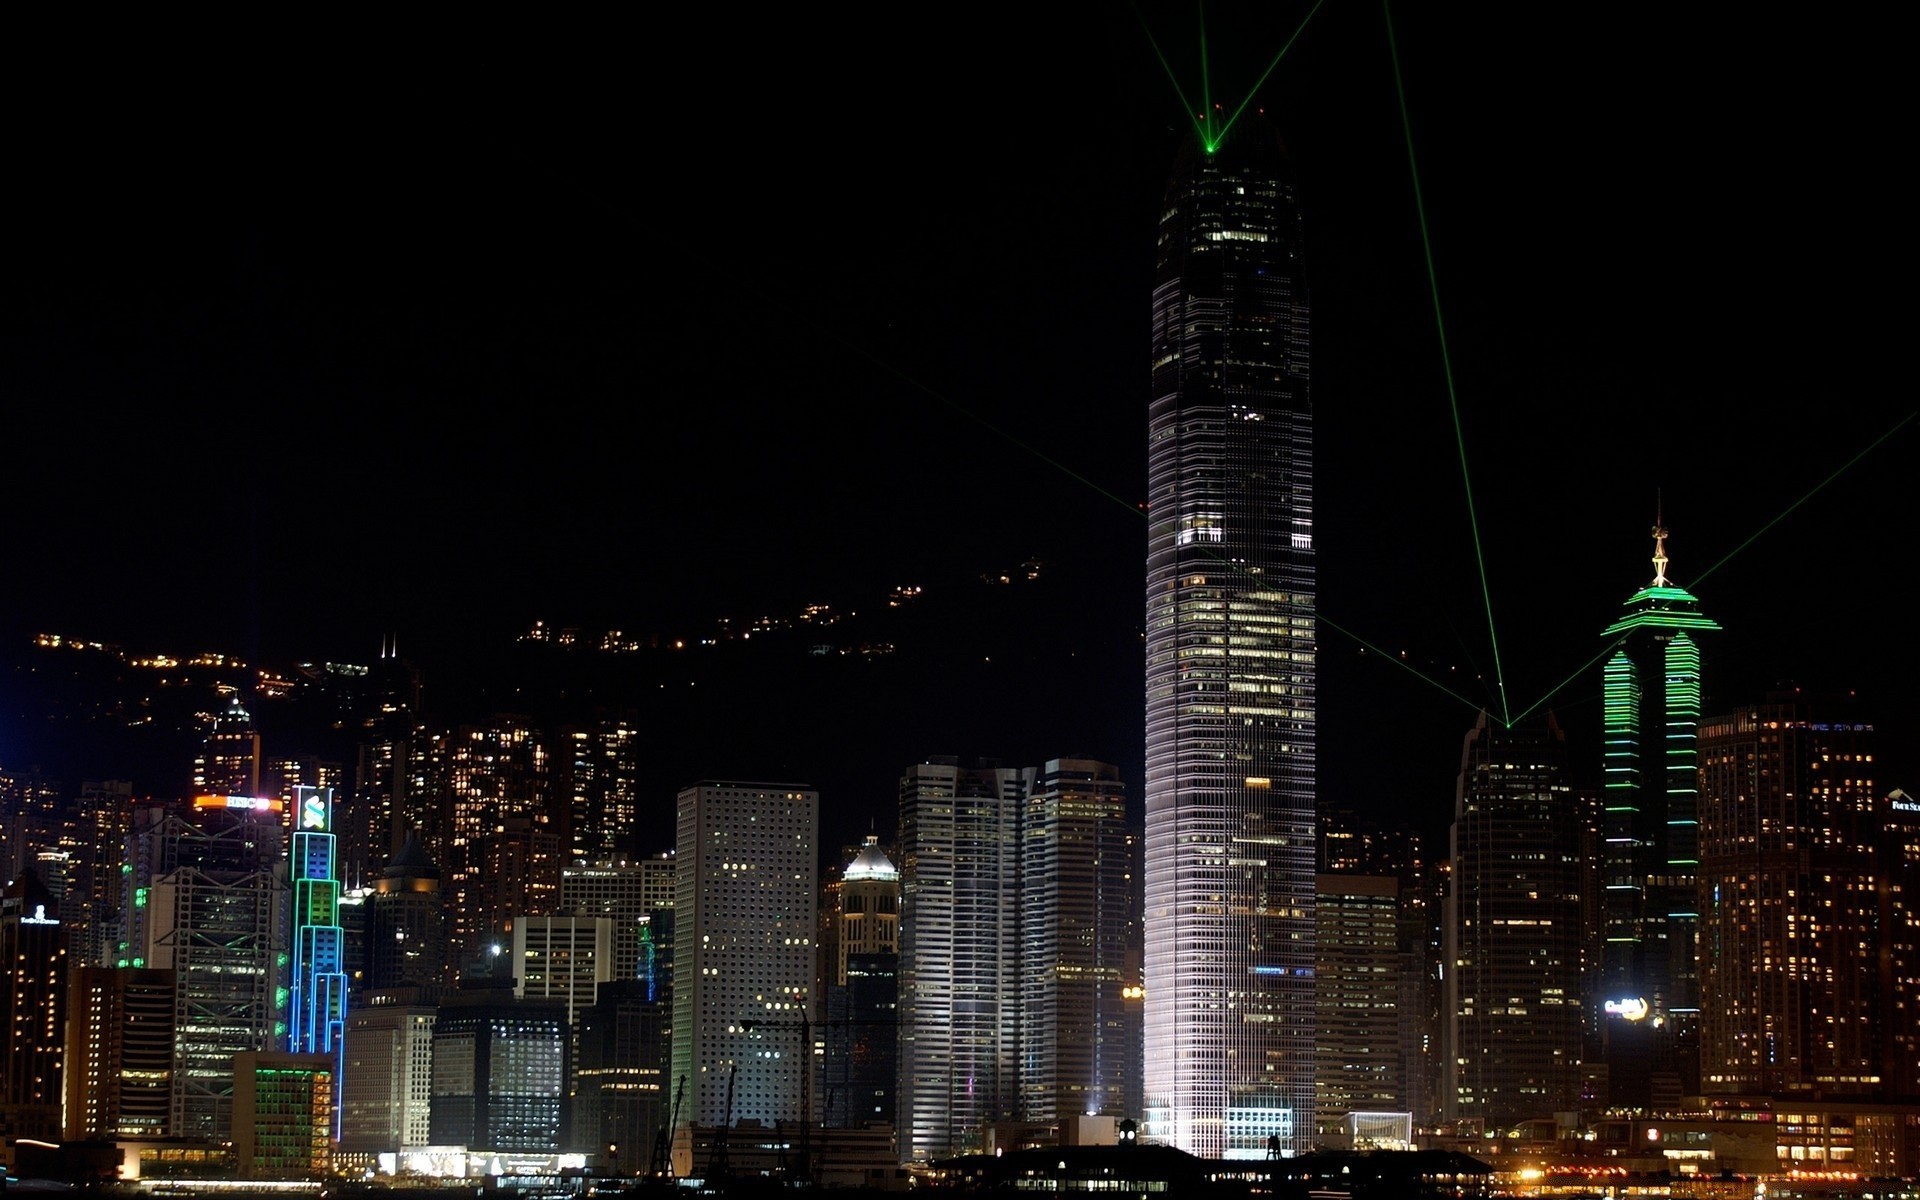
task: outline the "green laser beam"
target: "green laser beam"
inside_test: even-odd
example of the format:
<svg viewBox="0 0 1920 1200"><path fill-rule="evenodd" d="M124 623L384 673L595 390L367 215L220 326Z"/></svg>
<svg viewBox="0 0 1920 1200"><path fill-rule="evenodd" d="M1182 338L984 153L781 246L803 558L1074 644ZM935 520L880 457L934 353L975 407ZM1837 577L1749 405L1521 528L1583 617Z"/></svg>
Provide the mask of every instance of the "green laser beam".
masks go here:
<svg viewBox="0 0 1920 1200"><path fill-rule="evenodd" d="M1270 75L1291 48L1325 0L1315 0L1314 4L1250 89L1246 97L1228 118L1219 133L1219 140L1223 141L1239 117L1253 100Z"/></svg>
<svg viewBox="0 0 1920 1200"><path fill-rule="evenodd" d="M1404 85L1389 4L1383 0L1388 40L1414 195L1441 354L1442 365L1452 416L1480 581L1486 608L1495 668L1495 679L1504 721L1510 713L1481 536L1478 525L1458 400L1450 359L1428 225L1414 147Z"/></svg>
<svg viewBox="0 0 1920 1200"><path fill-rule="evenodd" d="M1203 138L1206 152L1210 154L1217 148L1218 142L1213 133L1213 107L1210 96L1210 74L1207 50L1206 29L1203 3L1195 6L1199 17L1199 44L1202 82L1203 114L1206 124L1206 133Z"/></svg>
<svg viewBox="0 0 1920 1200"><path fill-rule="evenodd" d="M1546 704L1556 695L1587 672L1596 664L1613 652L1627 640L1628 635L1622 634L1589 659L1559 683L1550 689L1533 704L1513 718L1514 725L1522 721Z"/></svg>
<svg viewBox="0 0 1920 1200"><path fill-rule="evenodd" d="M1135 8L1136 16L1140 19L1142 30L1175 91L1183 109L1194 124L1196 135L1204 145L1208 141L1206 131L1199 118L1195 117L1193 107L1180 86L1176 75L1147 24L1144 13L1136 3Z"/></svg>
<svg viewBox="0 0 1920 1200"><path fill-rule="evenodd" d="M1420 671L1405 661L1401 657L1374 645L1358 635L1334 622L1322 613L1316 613L1317 621L1348 638L1368 650L1372 651L1445 694L1457 700L1474 712L1485 711L1485 706L1473 701Z"/></svg>
<svg viewBox="0 0 1920 1200"><path fill-rule="evenodd" d="M1818 493L1837 478L1886 441L1920 414L1920 409L1903 417L1884 433L1825 478L1743 542L1694 579L1696 586Z"/></svg>

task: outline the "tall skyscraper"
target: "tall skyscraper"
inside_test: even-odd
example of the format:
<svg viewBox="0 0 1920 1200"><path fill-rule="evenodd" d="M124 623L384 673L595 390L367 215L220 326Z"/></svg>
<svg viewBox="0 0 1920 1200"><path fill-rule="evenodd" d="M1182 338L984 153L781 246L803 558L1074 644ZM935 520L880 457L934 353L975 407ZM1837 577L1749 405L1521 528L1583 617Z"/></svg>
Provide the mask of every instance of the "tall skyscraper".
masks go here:
<svg viewBox="0 0 1920 1200"><path fill-rule="evenodd" d="M819 797L801 784L705 781L684 788L678 795L671 1080L688 1079L686 1120L711 1125L753 1118L768 1124L799 1121L810 1109L813 1080L810 1025L818 1019L813 993L818 892Z"/></svg>
<svg viewBox="0 0 1920 1200"><path fill-rule="evenodd" d="M1192 142L1179 158L1161 210L1152 321L1146 617L1145 1098L1148 1136L1206 1156L1254 1157L1302 1151L1311 1139L1314 1101L1315 595L1307 295L1301 210L1287 154L1274 128L1249 113L1215 146Z"/></svg>
<svg viewBox="0 0 1920 1200"><path fill-rule="evenodd" d="M55 1139L62 1131L63 1063L66 1045L68 944L49 892L31 869L0 889L0 1126L9 1140L24 1137Z"/></svg>
<svg viewBox="0 0 1920 1200"><path fill-rule="evenodd" d="M1844 700L1824 701L1785 692L1701 723L1700 895L1702 906L1702 1085L1704 1092L1799 1097L1894 1097L1889 1081L1912 1074L1913 1009L1900 1010L1884 1003L1903 980L1910 1006L1915 968L1911 931L1884 921L1882 903L1905 891L1903 849L1912 839L1912 819L1874 792L1873 731Z"/></svg>
<svg viewBox="0 0 1920 1200"><path fill-rule="evenodd" d="M1452 873L1444 903L1446 1009L1442 1053L1446 1074L1442 1103L1444 1117L1466 1128L1496 1129L1578 1108L1584 1031L1581 988L1583 943L1581 837L1578 799L1566 779L1564 734L1550 713L1542 728L1500 728L1483 712L1464 742L1451 835Z"/></svg>
<svg viewBox="0 0 1920 1200"><path fill-rule="evenodd" d="M877 1123L891 1125L895 1121L898 1074L898 980L901 873L871 834L838 879L828 886L830 910L823 922L823 957L826 1016L822 1119L824 1125L847 1128Z"/></svg>
<svg viewBox="0 0 1920 1200"><path fill-rule="evenodd" d="M174 1055L175 973L162 970L81 966L73 971L69 981L66 1060L65 1137L70 1141L165 1137L169 1127L171 1069Z"/></svg>
<svg viewBox="0 0 1920 1200"><path fill-rule="evenodd" d="M1126 1002L1125 992L1138 983L1136 884L1125 788L1117 766L1083 759L1053 759L1036 773L1023 804L1019 831L1020 1019L1019 1116L1031 1122L1063 1122L1084 1114L1133 1119L1137 1114L1137 1067L1141 1051L1137 1007Z"/></svg>
<svg viewBox="0 0 1920 1200"><path fill-rule="evenodd" d="M1622 615L1603 632L1618 642L1603 667L1604 743L1603 949L1599 983L1614 1103L1638 1108L1697 1091L1697 1028L1700 1006L1697 969L1699 914L1695 885L1698 866L1698 788L1695 738L1701 709L1701 656L1693 635L1721 628L1699 612L1699 600L1667 578L1666 528L1655 524L1654 580L1629 597ZM1645 1020L1622 1025L1621 1011L1637 1013L1645 1002Z"/></svg>
<svg viewBox="0 0 1920 1200"><path fill-rule="evenodd" d="M897 1132L902 1159L920 1162L978 1150L985 1125L1016 1114L1019 959L1017 829L1028 773L986 762L964 766L958 758L940 755L909 767L900 783L901 917L899 976L900 1063Z"/></svg>
<svg viewBox="0 0 1920 1200"><path fill-rule="evenodd" d="M341 924L338 861L332 788L298 787L294 792L295 823L290 860L292 883L292 909L289 1035L288 1048L292 1053L323 1056L332 1062L328 1098L336 1104L332 1134L339 1135L337 1100L342 1096L348 981L344 966L344 931Z"/></svg>
<svg viewBox="0 0 1920 1200"><path fill-rule="evenodd" d="M444 982L448 955L445 912L442 905L439 869L428 856L417 832L410 831L404 844L382 870L367 901L366 986L371 991L404 988L424 989L433 994Z"/></svg>

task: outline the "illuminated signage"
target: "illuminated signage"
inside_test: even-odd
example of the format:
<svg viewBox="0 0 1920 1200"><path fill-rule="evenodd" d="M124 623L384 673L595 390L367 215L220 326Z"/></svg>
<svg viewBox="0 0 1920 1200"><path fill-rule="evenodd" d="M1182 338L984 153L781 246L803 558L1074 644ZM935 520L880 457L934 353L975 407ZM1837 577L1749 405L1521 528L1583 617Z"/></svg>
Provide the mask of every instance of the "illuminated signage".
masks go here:
<svg viewBox="0 0 1920 1200"><path fill-rule="evenodd" d="M325 831L328 827L327 794L319 789L301 789L300 827L304 829Z"/></svg>
<svg viewBox="0 0 1920 1200"><path fill-rule="evenodd" d="M1631 1021L1645 1020L1649 1012L1649 1007L1644 998L1635 998L1603 1001L1603 1012Z"/></svg>
<svg viewBox="0 0 1920 1200"><path fill-rule="evenodd" d="M55 918L46 917L45 905L36 905L32 916L23 916L19 919L22 924L39 925L57 925L61 923Z"/></svg>
<svg viewBox="0 0 1920 1200"><path fill-rule="evenodd" d="M1891 808L1897 811L1908 812L1920 812L1920 802L1904 800L1890 800Z"/></svg>
<svg viewBox="0 0 1920 1200"><path fill-rule="evenodd" d="M229 809L278 812L283 810L283 802L276 798L261 797L202 795L194 799L193 806L198 809Z"/></svg>

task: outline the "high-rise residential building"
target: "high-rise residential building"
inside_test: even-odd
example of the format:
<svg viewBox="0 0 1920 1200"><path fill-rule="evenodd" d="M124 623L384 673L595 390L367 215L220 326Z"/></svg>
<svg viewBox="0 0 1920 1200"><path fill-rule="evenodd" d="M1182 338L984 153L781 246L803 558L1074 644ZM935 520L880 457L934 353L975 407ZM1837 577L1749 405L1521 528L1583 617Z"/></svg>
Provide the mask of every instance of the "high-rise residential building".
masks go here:
<svg viewBox="0 0 1920 1200"><path fill-rule="evenodd" d="M1702 1090L1790 1098L1910 1098L1914 1047L1913 981L1920 969L1913 953L1912 925L1896 915L1911 905L1914 816L1875 792L1873 730L1849 700L1784 693L1700 722L1700 895L1702 919Z"/></svg>
<svg viewBox="0 0 1920 1200"><path fill-rule="evenodd" d="M895 1122L898 1073L898 971L900 936L901 873L872 834L827 889L828 909L822 922L825 1008L821 1122L828 1127L847 1128Z"/></svg>
<svg viewBox="0 0 1920 1200"><path fill-rule="evenodd" d="M426 999L427 989L398 989L372 993L349 1013L345 1077L342 1090L340 1150L362 1156L430 1145L431 1129L433 1034L438 1005Z"/></svg>
<svg viewBox="0 0 1920 1200"><path fill-rule="evenodd" d="M1318 1141L1324 1145L1339 1145L1353 1112L1408 1112L1400 1005L1402 954L1398 879L1392 876L1335 873L1319 875L1316 887L1316 988L1318 1055L1315 1121Z"/></svg>
<svg viewBox="0 0 1920 1200"><path fill-rule="evenodd" d="M569 1031L564 1007L547 1001L513 1001L510 990L496 980L470 980L440 1006L432 1033L430 1139L434 1146L463 1146L477 1152L560 1152L566 1127Z"/></svg>
<svg viewBox="0 0 1920 1200"><path fill-rule="evenodd" d="M1081 758L1049 760L1031 781L1022 804L1019 832L1020 1015L1019 1116L1024 1121L1058 1123L1083 1115L1135 1118L1141 1045L1137 1011L1125 994L1139 983L1137 893L1125 788L1116 766Z"/></svg>
<svg viewBox="0 0 1920 1200"><path fill-rule="evenodd" d="M811 1113L814 1058L810 1026L818 1020L813 991L816 949L819 857L819 796L804 784L716 781L692 783L677 795L675 931L671 1078L689 1080L685 1120L712 1125L752 1118L768 1124L803 1121Z"/></svg>
<svg viewBox="0 0 1920 1200"><path fill-rule="evenodd" d="M271 798L200 795L183 812L157 808L138 813L128 880L131 961L125 965L174 971L174 1053L171 1068L170 1136L212 1141L232 1137L233 1060L237 1053L283 1047L289 1034L284 963L289 929L282 803Z"/></svg>
<svg viewBox="0 0 1920 1200"><path fill-rule="evenodd" d="M1301 208L1288 156L1274 128L1248 113L1220 140L1195 140L1180 154L1161 209L1152 317L1146 613L1145 1102L1148 1135L1204 1156L1247 1157L1297 1153L1310 1142L1314 1101L1315 592L1308 300Z"/></svg>
<svg viewBox="0 0 1920 1200"><path fill-rule="evenodd" d="M1613 643L1602 673L1604 724L1602 949L1597 996L1613 1104L1641 1108L1697 1091L1697 1038L1700 1003L1697 970L1699 915L1696 892L1698 844L1696 731L1702 704L1702 664L1696 635L1721 628L1701 613L1698 599L1667 578L1666 528L1655 524L1654 579L1628 598L1622 615L1603 632ZM1621 1012L1639 1013L1644 1003L1646 1019L1627 1023Z"/></svg>
<svg viewBox="0 0 1920 1200"><path fill-rule="evenodd" d="M9 1141L22 1137L57 1139L62 1131L63 1065L66 1049L65 1024L67 1017L68 945L53 897L31 869L0 889L0 1125Z"/></svg>
<svg viewBox="0 0 1920 1200"><path fill-rule="evenodd" d="M1581 844L1578 796L1566 779L1565 736L1551 713L1540 727L1501 727L1483 711L1465 738L1450 837L1452 870L1444 903L1446 1021L1443 1026L1443 1115L1459 1128L1495 1130L1579 1107L1583 1048Z"/></svg>
<svg viewBox="0 0 1920 1200"><path fill-rule="evenodd" d="M292 1053L323 1056L332 1062L329 1097L336 1101L342 1095L348 992L336 835L334 831L334 789L301 786L293 790L294 830L289 861L292 888L289 991L288 1048ZM339 1136L337 1109L331 1135Z"/></svg>
<svg viewBox="0 0 1920 1200"><path fill-rule="evenodd" d="M384 642L378 659L369 673L367 701L358 715L356 757L350 799L341 820L343 879L350 887L363 885L378 874L415 831L435 827L429 807L435 797L438 779L431 767L440 761L434 752L444 744L419 726L423 705L423 677L413 665L398 656L397 647ZM445 842L435 839L433 844L443 851Z"/></svg>
<svg viewBox="0 0 1920 1200"><path fill-rule="evenodd" d="M1030 773L988 761L964 764L956 757L939 755L907 768L900 784L901 913L899 971L899 1090L896 1128L902 1160L921 1162L979 1150L985 1127L1017 1113L1019 955L1017 831Z"/></svg>
<svg viewBox="0 0 1920 1200"><path fill-rule="evenodd" d="M627 719L612 715L588 725L563 728L556 739L555 790L566 818L566 857L568 862L620 861L636 855L639 832L639 761L641 742L638 729Z"/></svg>
<svg viewBox="0 0 1920 1200"><path fill-rule="evenodd" d="M68 988L65 1073L65 1138L69 1141L95 1141L122 1138L160 1139L168 1134L171 1071L174 1054L174 972L161 970L80 966L71 973Z"/></svg>
<svg viewBox="0 0 1920 1200"><path fill-rule="evenodd" d="M493 945L509 933L504 922L512 915L548 913L556 905L562 860L559 829L552 820L549 806L550 756L544 734L530 718L504 714L483 725L463 726L452 740L447 753L445 891L449 916L450 971L484 970Z"/></svg>

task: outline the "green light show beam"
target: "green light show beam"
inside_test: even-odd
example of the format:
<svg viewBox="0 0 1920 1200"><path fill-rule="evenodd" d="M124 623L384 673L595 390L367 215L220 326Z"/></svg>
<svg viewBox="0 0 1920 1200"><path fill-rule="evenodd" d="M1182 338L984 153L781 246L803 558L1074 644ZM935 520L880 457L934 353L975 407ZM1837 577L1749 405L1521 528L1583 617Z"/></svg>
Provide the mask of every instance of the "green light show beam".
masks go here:
<svg viewBox="0 0 1920 1200"><path fill-rule="evenodd" d="M1920 414L1920 409L1907 414L1881 435L1749 537L1733 550L1716 562L1694 580L1696 586L1805 503L1834 480L1857 464L1860 460L1877 448Z"/></svg>
<svg viewBox="0 0 1920 1200"><path fill-rule="evenodd" d="M1487 615L1495 669L1495 680L1505 723L1512 726L1481 536L1478 526L1456 389L1452 372L1423 197L1412 136L1410 119L1389 3L1383 0L1389 47L1407 152L1413 192L1433 306L1445 382L1452 415L1475 552Z"/></svg>
<svg viewBox="0 0 1920 1200"><path fill-rule="evenodd" d="M1210 153L1212 148L1206 130L1180 86L1176 75L1147 24L1144 14L1136 3L1135 11L1141 22L1142 30L1169 80L1183 109L1193 123L1197 137Z"/></svg>
<svg viewBox="0 0 1920 1200"><path fill-rule="evenodd" d="M1202 91L1202 112L1206 125L1206 133L1202 136L1207 153L1212 154L1218 145L1218 141L1213 132L1213 108L1210 92L1210 74L1207 50L1206 29L1203 5L1196 5L1200 19L1199 39Z"/></svg>
<svg viewBox="0 0 1920 1200"><path fill-rule="evenodd" d="M1626 640L1627 636L1623 635L1608 644L1598 653L1584 663L1530 706L1513 718L1515 722L1522 721L1546 704L1573 682L1583 676L1595 664L1621 646Z"/></svg>
<svg viewBox="0 0 1920 1200"><path fill-rule="evenodd" d="M1486 711L1486 706L1473 701L1420 671L1403 660L1398 656L1373 645L1358 635L1342 627L1321 613L1316 613L1317 621L1400 667L1437 690L1457 700L1474 712Z"/></svg>
<svg viewBox="0 0 1920 1200"><path fill-rule="evenodd" d="M1223 141L1239 117L1251 103L1269 77L1292 47L1325 0L1317 0L1303 18L1295 30L1248 91L1247 95L1228 117L1218 133L1218 140Z"/></svg>

